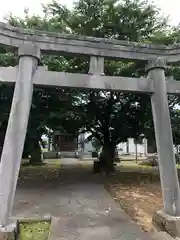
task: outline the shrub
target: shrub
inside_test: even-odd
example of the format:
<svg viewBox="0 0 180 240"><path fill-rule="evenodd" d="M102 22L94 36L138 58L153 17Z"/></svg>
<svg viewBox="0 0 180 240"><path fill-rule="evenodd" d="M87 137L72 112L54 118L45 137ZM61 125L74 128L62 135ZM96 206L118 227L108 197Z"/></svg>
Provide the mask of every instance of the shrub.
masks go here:
<svg viewBox="0 0 180 240"><path fill-rule="evenodd" d="M175 154L175 159L177 164L180 164L180 154L178 153Z"/></svg>
<svg viewBox="0 0 180 240"><path fill-rule="evenodd" d="M98 153L96 152L92 152L92 157L94 158L98 157Z"/></svg>
<svg viewBox="0 0 180 240"><path fill-rule="evenodd" d="M141 162L141 165L154 166L158 166L158 156L156 155L151 155L153 156L149 156Z"/></svg>

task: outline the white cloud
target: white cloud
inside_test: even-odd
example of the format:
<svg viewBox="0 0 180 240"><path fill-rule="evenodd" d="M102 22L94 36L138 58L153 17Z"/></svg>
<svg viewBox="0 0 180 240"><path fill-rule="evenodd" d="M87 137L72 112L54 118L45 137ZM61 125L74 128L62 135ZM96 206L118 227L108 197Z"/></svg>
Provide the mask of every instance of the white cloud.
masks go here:
<svg viewBox="0 0 180 240"><path fill-rule="evenodd" d="M10 12L11 12L15 15L19 16L23 16L23 12L24 8L29 8L31 13L40 14L41 14L41 3L46 3L44 4L51 2L51 0L28 0L30 1L24 0L6 0L4 1L2 0L3 2L0 9L0 19L2 20L4 16ZM170 17L170 22L173 24L178 24L180 21L180 15L179 11L180 7L180 0L154 0L154 3L163 11L166 16L169 15ZM74 0L58 0L60 3L65 4L69 7L71 7Z"/></svg>

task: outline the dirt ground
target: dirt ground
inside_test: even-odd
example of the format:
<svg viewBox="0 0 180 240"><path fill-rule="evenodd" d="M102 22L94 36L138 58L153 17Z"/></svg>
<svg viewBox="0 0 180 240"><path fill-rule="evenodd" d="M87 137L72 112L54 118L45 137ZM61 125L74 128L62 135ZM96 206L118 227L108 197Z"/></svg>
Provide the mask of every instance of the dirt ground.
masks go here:
<svg viewBox="0 0 180 240"><path fill-rule="evenodd" d="M102 226L104 222L109 235L111 232L108 226L113 226L113 236L117 236L117 233L121 235L123 239L134 239L137 233L136 239L146 239L150 234L142 231L131 221L123 211L119 210L107 193L100 185L106 186L108 190L118 203L120 203L122 208L146 230L150 230L150 223L154 206L158 208L158 194L160 194L159 178L157 169L145 167L139 167L138 165L128 164L118 167L116 174L108 177L104 174L100 175L92 174L92 162L89 164L75 160L69 160L65 159L64 161L49 161L45 164L41 166L33 166L23 165L21 169L14 203L13 216L18 218L25 217L31 218L51 215L62 220L58 227L60 234L63 233L66 239L73 239L71 234L75 236L74 232L81 226L86 229L93 226ZM43 236L44 228L48 233L49 225L36 226L28 225L21 226L21 238L25 240L32 239L39 239ZM68 231L63 232L67 225L74 231ZM107 236L104 232L103 227L103 234ZM131 224L132 228L128 228ZM66 234L70 234L68 238Z"/></svg>
<svg viewBox="0 0 180 240"><path fill-rule="evenodd" d="M148 167L142 167L142 168L137 165L129 164L125 164L125 166L117 169L117 174L107 179L105 183L107 189L110 193L114 199L131 217L134 220L140 225L143 230L150 232L152 231L152 216L156 210L162 209L162 199L160 183L158 170Z"/></svg>

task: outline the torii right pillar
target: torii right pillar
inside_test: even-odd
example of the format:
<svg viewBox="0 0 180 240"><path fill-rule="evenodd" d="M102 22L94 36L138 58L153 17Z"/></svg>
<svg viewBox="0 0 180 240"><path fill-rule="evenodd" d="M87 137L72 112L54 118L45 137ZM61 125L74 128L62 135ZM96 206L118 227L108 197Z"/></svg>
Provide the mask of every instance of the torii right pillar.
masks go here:
<svg viewBox="0 0 180 240"><path fill-rule="evenodd" d="M153 118L155 130L155 134L158 154L160 175L163 200L164 209L161 211L157 211L153 219L156 224L163 230L168 231L171 235L176 236L180 235L180 194L179 183L176 165L173 143L172 133L168 103L165 76L165 69L166 63L163 59L159 58L150 62L149 63L146 68L148 75L153 81L154 88L154 92L151 97L151 101Z"/></svg>

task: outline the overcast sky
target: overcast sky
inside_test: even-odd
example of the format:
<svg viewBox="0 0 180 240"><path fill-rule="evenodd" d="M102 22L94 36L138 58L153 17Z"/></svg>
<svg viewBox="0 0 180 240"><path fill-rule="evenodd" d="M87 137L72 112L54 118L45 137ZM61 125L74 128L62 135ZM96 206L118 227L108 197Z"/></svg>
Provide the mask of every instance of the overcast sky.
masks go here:
<svg viewBox="0 0 180 240"><path fill-rule="evenodd" d="M30 13L41 14L41 3L48 3L52 1L48 0L1 0L2 2L0 10L0 20L2 20L7 13L11 12L15 15L19 16L23 16L23 12L24 8L28 8L32 11ZM167 17L169 14L171 24L178 24L180 21L180 0L154 0L154 2L158 8L162 9L162 11ZM65 4L69 7L71 7L74 0L59 0L59 2Z"/></svg>

